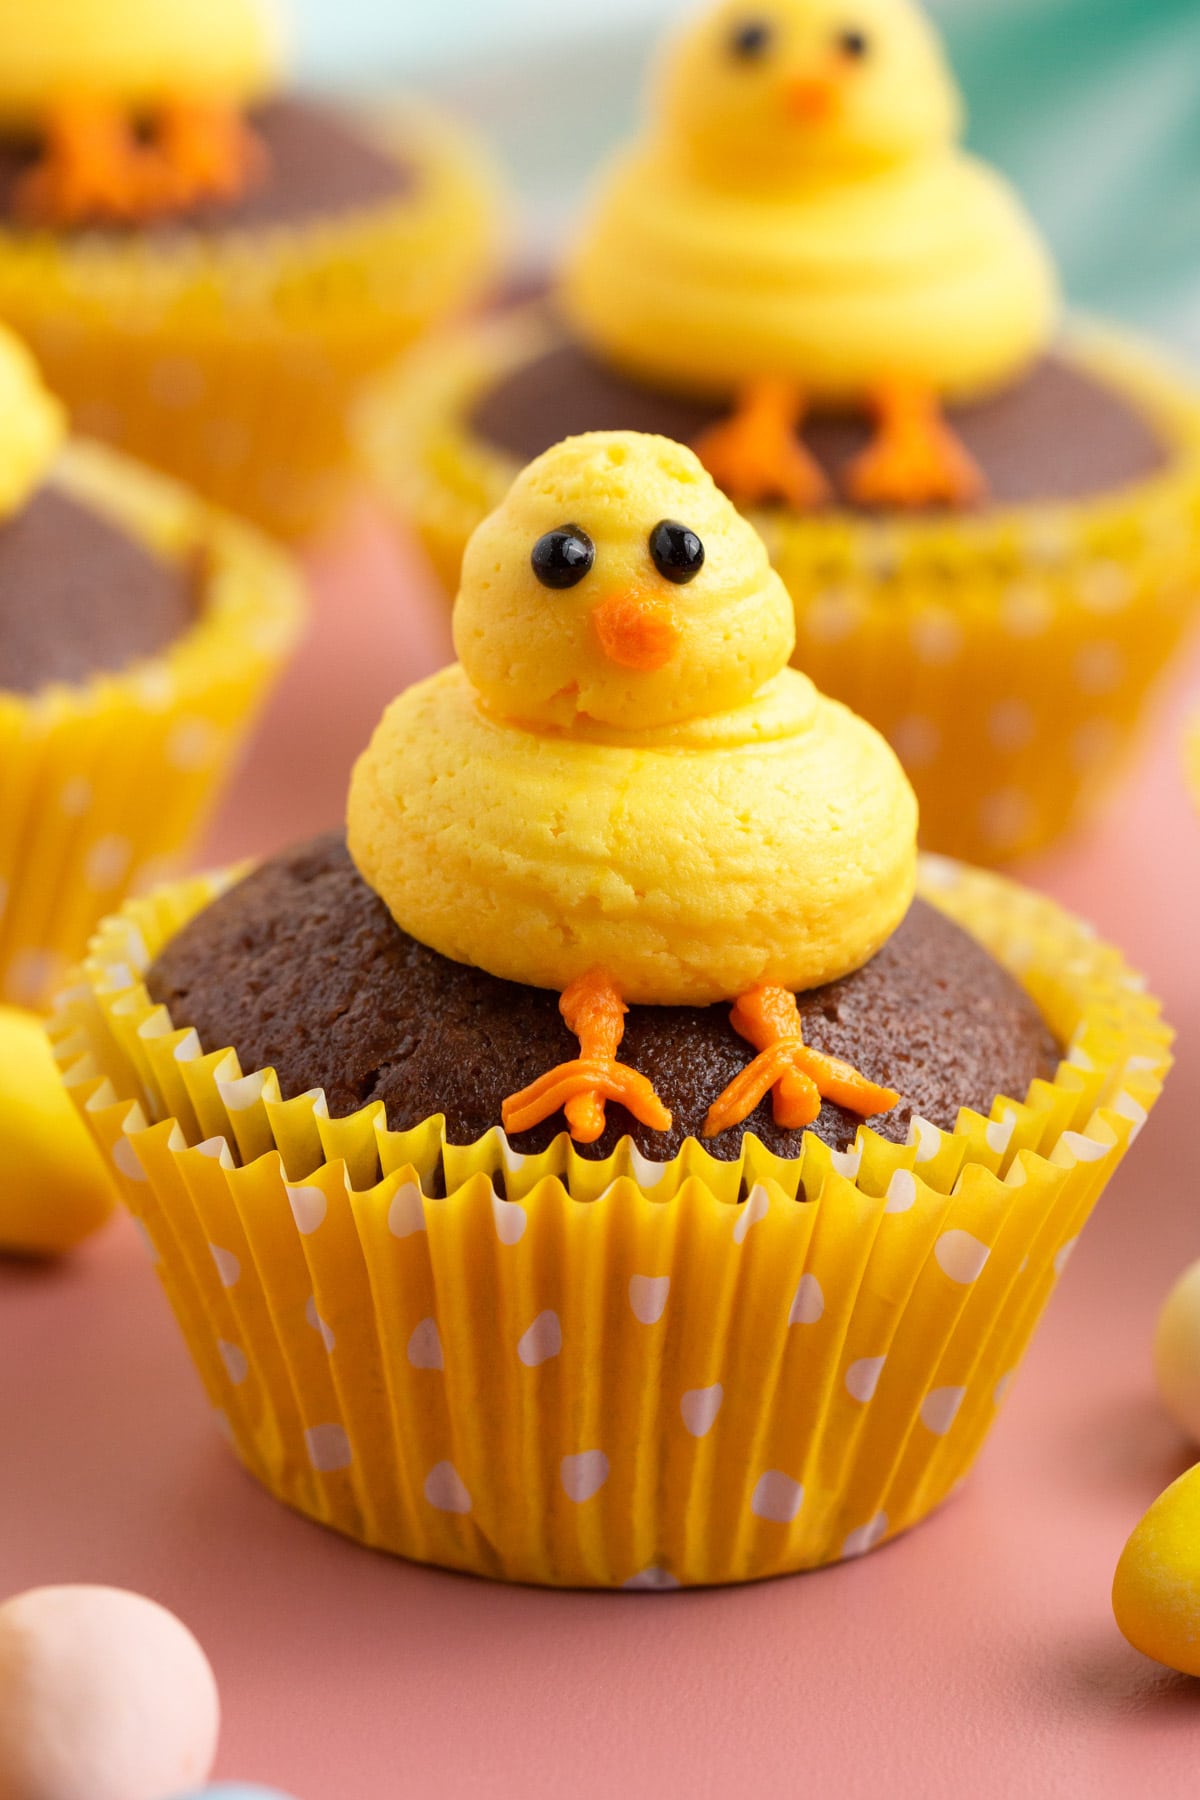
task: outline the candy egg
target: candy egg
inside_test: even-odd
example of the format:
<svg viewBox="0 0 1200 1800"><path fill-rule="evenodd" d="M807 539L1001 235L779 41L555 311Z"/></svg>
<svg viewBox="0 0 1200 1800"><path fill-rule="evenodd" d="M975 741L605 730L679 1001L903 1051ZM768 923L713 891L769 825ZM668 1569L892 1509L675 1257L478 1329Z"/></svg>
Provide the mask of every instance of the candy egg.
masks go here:
<svg viewBox="0 0 1200 1800"><path fill-rule="evenodd" d="M178 1796L176 1800L292 1800L278 1790L270 1789L257 1785L234 1782L217 1784L182 1796Z"/></svg>
<svg viewBox="0 0 1200 1800"><path fill-rule="evenodd" d="M1162 1307L1157 1322L1154 1345L1154 1363L1159 1393L1165 1408L1194 1441L1200 1442L1200 1265L1199 1261L1190 1266L1175 1284Z"/></svg>
<svg viewBox="0 0 1200 1800"><path fill-rule="evenodd" d="M1186 1674L1200 1675L1200 1468L1198 1464L1176 1480L1152 1505L1130 1536L1116 1568L1111 1601L1117 1624L1130 1643L1150 1658Z"/></svg>
<svg viewBox="0 0 1200 1800"><path fill-rule="evenodd" d="M99 1155L63 1087L43 1025L33 1013L0 1005L0 1136L3 1140L4 1172L0 1187L0 1249L42 1254L66 1251L89 1234L107 1217L116 1196Z"/></svg>
<svg viewBox="0 0 1200 1800"><path fill-rule="evenodd" d="M97 1586L61 1586L31 1590L0 1605L0 1795L5 1800L166 1800L207 1779L215 1754L219 1712L216 1683L205 1655L188 1629L161 1605L133 1593Z"/></svg>

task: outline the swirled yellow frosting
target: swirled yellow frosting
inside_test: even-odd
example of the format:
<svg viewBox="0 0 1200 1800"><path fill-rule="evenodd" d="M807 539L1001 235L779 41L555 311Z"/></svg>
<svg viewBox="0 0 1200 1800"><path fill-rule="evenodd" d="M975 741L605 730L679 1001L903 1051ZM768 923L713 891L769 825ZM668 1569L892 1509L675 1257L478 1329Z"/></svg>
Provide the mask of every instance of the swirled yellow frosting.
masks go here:
<svg viewBox="0 0 1200 1800"><path fill-rule="evenodd" d="M898 925L911 899L915 872L916 800L891 750L872 728L786 666L793 642L791 605L756 534L718 491L691 453L664 439L600 432L563 443L532 463L468 546L454 627L460 663L402 694L388 709L353 774L347 812L349 847L359 869L405 931L447 956L524 984L561 989L592 967L603 966L627 1001L662 1004L728 1001L761 981L802 989L839 977L865 962ZM563 590L543 586L530 563L534 545L563 526L585 534L595 553L584 577ZM662 576L648 546L661 521L685 526L703 544L703 567L684 583ZM628 648L653 644L655 667L632 667Z"/></svg>
<svg viewBox="0 0 1200 1800"><path fill-rule="evenodd" d="M32 356L18 340L0 328L0 520L18 512L46 474L66 434L65 411L43 385Z"/></svg>
<svg viewBox="0 0 1200 1800"><path fill-rule="evenodd" d="M564 303L574 327L598 352L639 378L702 394L721 394L757 376L787 377L818 401L852 401L897 375L919 381L946 397L964 397L1005 383L1039 353L1052 333L1059 300L1049 256L1011 187L996 173L957 147L960 105L933 31L911 0L767 0L760 6L721 4L698 19L665 54L649 127L609 174L564 276ZM745 32L762 34L756 51L746 54Z"/></svg>
<svg viewBox="0 0 1200 1800"><path fill-rule="evenodd" d="M271 0L0 0L0 122L11 127L37 124L50 104L84 95L133 108L152 105L183 93L207 95L240 104L261 96L277 84L282 63L281 32Z"/></svg>

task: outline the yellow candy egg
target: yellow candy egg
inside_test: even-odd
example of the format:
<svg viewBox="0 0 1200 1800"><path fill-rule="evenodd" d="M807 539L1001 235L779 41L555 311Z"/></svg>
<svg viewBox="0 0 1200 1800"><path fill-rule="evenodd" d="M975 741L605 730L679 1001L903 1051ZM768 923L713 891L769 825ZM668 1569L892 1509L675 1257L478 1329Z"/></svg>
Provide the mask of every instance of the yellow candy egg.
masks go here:
<svg viewBox="0 0 1200 1800"><path fill-rule="evenodd" d="M1175 1481L1153 1504L1130 1536L1117 1566L1112 1593L1113 1614L1122 1633L1133 1646L1152 1659L1185 1674L1200 1675L1200 1468L1198 1464Z"/></svg>
<svg viewBox="0 0 1200 1800"><path fill-rule="evenodd" d="M1154 1341L1154 1365L1160 1398L1170 1415L1193 1440L1200 1442L1200 1260L1186 1270L1173 1287L1159 1314Z"/></svg>
<svg viewBox="0 0 1200 1800"><path fill-rule="evenodd" d="M4 1146L0 1176L0 1251L40 1254L61 1253L73 1247L105 1221L116 1197L103 1165L62 1084L44 1028L37 1016L16 1008L0 1007L0 1138Z"/></svg>

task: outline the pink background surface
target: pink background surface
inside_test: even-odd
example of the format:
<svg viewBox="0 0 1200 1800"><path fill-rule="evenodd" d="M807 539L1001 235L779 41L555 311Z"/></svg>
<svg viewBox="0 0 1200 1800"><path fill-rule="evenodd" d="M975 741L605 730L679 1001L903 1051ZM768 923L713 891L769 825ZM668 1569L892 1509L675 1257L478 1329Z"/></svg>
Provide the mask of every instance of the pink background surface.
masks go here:
<svg viewBox="0 0 1200 1800"><path fill-rule="evenodd" d="M146 1591L177 1611L199 1635L216 1667L226 1712L218 1773L270 1782L305 1800L398 1800L399 1796L795 1795L1004 1796L1194 1795L1200 1778L1200 1685L1157 1668L1123 1644L1110 1617L1108 1587L1121 1544L1142 1510L1193 1455L1154 1402L1148 1357L1155 1309L1178 1270L1200 1252L1197 1164L1188 1154L1200 1093L1200 961L1195 954L1200 835L1178 772L1179 727L1187 697L1200 697L1200 657L1169 690L1134 780L1092 836L1024 871L1117 940L1163 996L1180 1035L1178 1065L1160 1107L1082 1241L972 1481L939 1518L862 1562L753 1588L687 1594L594 1596L505 1589L369 1554L283 1511L237 1468L214 1430L150 1268L124 1220L62 1267L0 1266L0 1595L46 1581L106 1581ZM213 860L274 847L339 819L348 765L388 697L447 656L445 616L366 512L311 565L319 597L318 621L209 845Z"/></svg>

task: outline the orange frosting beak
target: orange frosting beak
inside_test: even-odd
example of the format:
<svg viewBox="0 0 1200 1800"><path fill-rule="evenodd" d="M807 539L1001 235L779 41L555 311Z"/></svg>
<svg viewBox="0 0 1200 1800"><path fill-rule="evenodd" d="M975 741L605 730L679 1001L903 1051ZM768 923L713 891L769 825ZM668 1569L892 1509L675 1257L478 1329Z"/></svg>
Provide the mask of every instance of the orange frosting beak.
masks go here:
<svg viewBox="0 0 1200 1800"><path fill-rule="evenodd" d="M784 90L784 99L787 112L794 120L814 125L826 122L834 116L840 104L842 91L835 74L800 76L788 82Z"/></svg>
<svg viewBox="0 0 1200 1800"><path fill-rule="evenodd" d="M664 667L677 651L682 635L673 607L665 596L629 591L610 596L595 605L592 616L602 650L608 659L619 667L644 672L654 672Z"/></svg>

